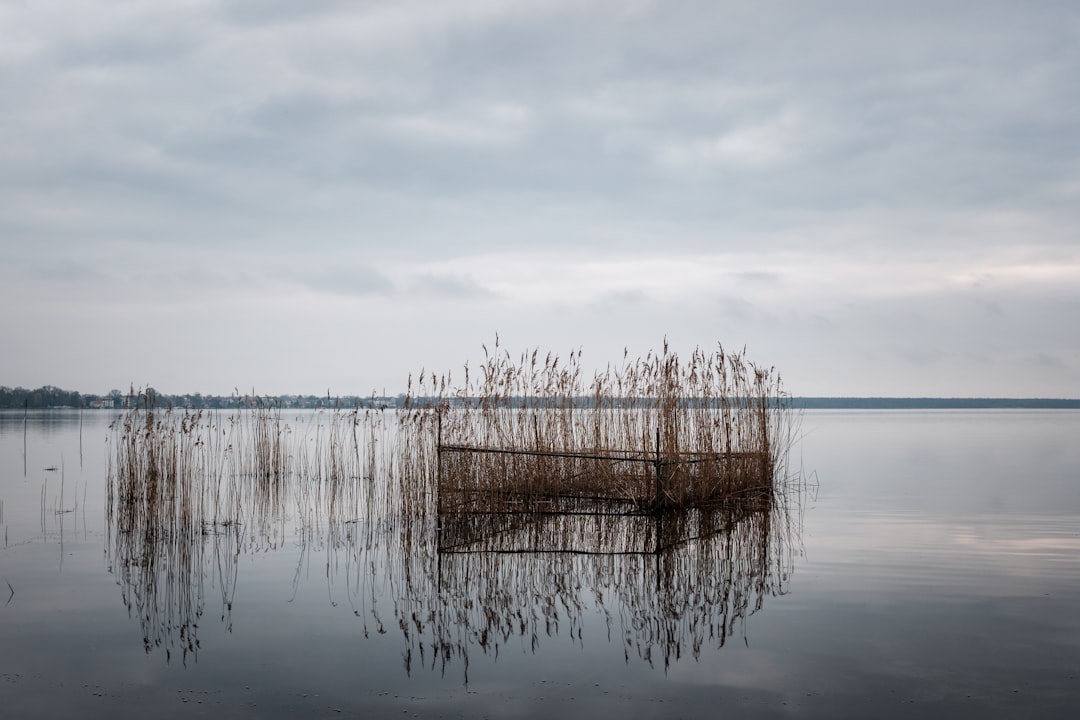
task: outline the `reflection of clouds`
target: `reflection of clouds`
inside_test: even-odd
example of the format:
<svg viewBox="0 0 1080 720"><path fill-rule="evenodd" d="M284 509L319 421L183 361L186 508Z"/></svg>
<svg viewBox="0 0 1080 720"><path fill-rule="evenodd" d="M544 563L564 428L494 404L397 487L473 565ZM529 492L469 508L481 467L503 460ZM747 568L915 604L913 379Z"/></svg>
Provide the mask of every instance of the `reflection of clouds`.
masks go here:
<svg viewBox="0 0 1080 720"><path fill-rule="evenodd" d="M912 593L930 586L943 595L986 597L1029 594L1032 582L1052 582L1080 571L1080 541L1075 534L1075 520L1068 516L1010 513L1006 516L980 518L943 515L935 518L922 514L867 513L846 521L843 536L830 531L841 523L830 523L827 514L818 513L805 537L809 573L830 578L830 585L885 597L901 586ZM851 567L861 568L857 578L847 575Z"/></svg>
<svg viewBox="0 0 1080 720"><path fill-rule="evenodd" d="M1023 515L1010 514L1008 521L958 527L948 536L953 545L974 556L1012 556L1033 561L1025 564L1033 569L1039 566L1042 561L1053 562L1064 560L1080 565L1080 537L1076 536L1075 518L1066 517L1050 518L1043 516L1030 516L1025 519Z"/></svg>

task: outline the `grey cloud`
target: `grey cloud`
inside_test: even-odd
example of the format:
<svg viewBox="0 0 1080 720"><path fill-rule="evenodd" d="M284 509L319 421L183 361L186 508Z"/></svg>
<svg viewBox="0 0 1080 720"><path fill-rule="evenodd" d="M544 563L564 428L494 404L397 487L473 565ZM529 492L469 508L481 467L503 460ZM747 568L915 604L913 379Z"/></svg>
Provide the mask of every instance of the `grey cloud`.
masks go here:
<svg viewBox="0 0 1080 720"><path fill-rule="evenodd" d="M411 292L434 298L463 299L473 299L496 298L496 294L481 285L472 276L453 276L430 274L423 274L412 279Z"/></svg>
<svg viewBox="0 0 1080 720"><path fill-rule="evenodd" d="M758 284L773 285L781 283L784 280L782 274L768 271L747 271L741 272L730 273L731 276L736 279Z"/></svg>
<svg viewBox="0 0 1080 720"><path fill-rule="evenodd" d="M1001 305L997 300L989 299L991 300L986 300L978 301L979 305L990 315L999 317L1005 315L1005 311Z"/></svg>
<svg viewBox="0 0 1080 720"><path fill-rule="evenodd" d="M339 267L318 266L294 274L294 277L309 289L319 292L361 297L368 296L387 296L395 293L395 284L384 274L373 268L361 265L348 265Z"/></svg>
<svg viewBox="0 0 1080 720"><path fill-rule="evenodd" d="M616 309L643 305L649 300L648 294L640 290L625 290L623 291L609 293L600 299L596 304L601 307L612 308Z"/></svg>
<svg viewBox="0 0 1080 720"><path fill-rule="evenodd" d="M919 366L924 367L939 365L950 356L949 354L937 349L930 347L906 346L899 346L894 349L895 353L906 362Z"/></svg>
<svg viewBox="0 0 1080 720"><path fill-rule="evenodd" d="M334 13L343 9L357 6L347 0L305 0L305 2L292 2L288 0L225 0L222 5L224 17L238 25L251 26L277 25L293 23L322 15Z"/></svg>
<svg viewBox="0 0 1080 720"><path fill-rule="evenodd" d="M1066 362L1059 354L1036 353L1033 360L1033 364L1044 369L1055 371L1060 371L1070 368L1070 363Z"/></svg>
<svg viewBox="0 0 1080 720"><path fill-rule="evenodd" d="M78 39L58 49L56 60L62 65L91 66L141 66L172 62L185 58L200 47L201 39L196 33L179 31L177 27L140 27L125 32L103 37L94 36Z"/></svg>
<svg viewBox="0 0 1080 720"><path fill-rule="evenodd" d="M335 103L327 96L312 92L302 92L272 96L266 99L251 113L250 118L253 125L270 133L283 135L316 132L328 127L332 127L339 118L343 121L354 117L351 113L347 113L340 103Z"/></svg>
<svg viewBox="0 0 1080 720"><path fill-rule="evenodd" d="M570 203L624 214L629 221L680 217L687 221L731 226L763 224L774 209L835 212L874 206L905 207L1038 202L1039 186L1061 183L1072 171L1066 160L1079 135L1061 122L1060 104L1075 105L1076 93L1052 64L1040 81L1025 83L1025 101L1003 109L996 99L1018 86L1013 79L1035 72L1029 60L1037 50L1024 34L1006 63L965 35L971 50L944 47L961 28L994 47L1002 31L994 25L961 23L958 17L929 33L918 12L885 19L861 11L836 24L720 4L690 5L686 14L665 8L629 13L603 25L595 7L481 14L481 20L442 27L412 65L380 67L384 85L403 82L419 89L408 96L345 100L313 77L298 89L279 93L266 75L250 75L253 104L223 112L233 99L212 94L205 116L215 122L146 138L184 167L193 189L230 186L242 194L248 172L257 171L270 211L290 205L295 181L395 188L421 206L435 195L528 204ZM767 154L784 151L760 132L786 113L801 120L791 129L796 154L782 164L752 162L704 166L704 174L656 167L653 158L674 147L687 162L715 151L731 154L730 139L761 137ZM338 94L349 86L341 72L353 64L358 78L375 72L332 37L323 50L296 25L289 36L304 42L270 45L294 68L319 55ZM508 144L430 142L455 132L497 139L499 126L476 123L475 108L501 104L526 107L535 115L532 129ZM617 111L592 125L563 109L587 98L606 100ZM791 46L739 40L755 28L798 35ZM258 4L230 4L228 12L264 11L285 21L298 18ZM637 137L626 151L611 154L606 137ZM351 216L342 204L328 208L337 223ZM889 26L887 44L863 32ZM1029 33L1050 25L1052 18L1037 14ZM338 12L339 4L328 3L302 13ZM148 172L177 175L178 170L159 165ZM1056 92L1055 110L1041 110L1050 94ZM670 240L684 247L695 244L677 235ZM174 212L182 212L188 201L178 196ZM256 212L259 201L237 208Z"/></svg>
<svg viewBox="0 0 1080 720"><path fill-rule="evenodd" d="M961 354L961 361L966 364L982 366L989 366L995 364L995 359L993 355L985 352L974 352L968 351Z"/></svg>
<svg viewBox="0 0 1080 720"><path fill-rule="evenodd" d="M45 281L63 283L63 284L74 283L78 284L107 282L116 279L100 268L99 263L62 258L54 261L38 265L33 271L36 276Z"/></svg>

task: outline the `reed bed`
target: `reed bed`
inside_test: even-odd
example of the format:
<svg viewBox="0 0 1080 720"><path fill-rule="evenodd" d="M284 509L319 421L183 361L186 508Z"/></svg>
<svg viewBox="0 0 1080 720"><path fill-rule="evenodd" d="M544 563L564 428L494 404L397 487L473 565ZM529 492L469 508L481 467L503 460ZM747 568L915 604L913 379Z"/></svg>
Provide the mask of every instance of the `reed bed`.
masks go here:
<svg viewBox="0 0 1080 720"><path fill-rule="evenodd" d="M302 530L311 533L322 527L339 527L362 516L377 516L374 471L378 458L371 454L379 445L379 423L356 410L312 417L307 425L294 429L274 406L253 398L242 410L221 413L153 407L144 398L110 427L106 508L108 559L119 579L125 604L141 620L146 650L163 647L167 657L178 650L185 660L198 649L198 621L204 614L207 585L221 590L222 622L229 622L239 554L279 549Z"/></svg>
<svg viewBox="0 0 1080 720"><path fill-rule="evenodd" d="M296 588L310 563L323 562L331 601L342 592L367 632L401 631L405 669L467 664L470 650L496 654L509 645L536 649L542 638L566 633L581 643L586 613L601 609L627 656L667 664L712 642L723 645L740 619L760 608L765 597L784 591L797 539L804 485L785 465L795 431L778 374L751 364L742 353L695 351L685 363L666 348L585 378L580 350L565 358L532 350L516 362L497 344L476 372L466 366L462 385L422 372L396 412L350 409L290 417L269 402L247 397L238 411L213 412L151 407L145 398L111 427L108 475L108 555L130 612L139 616L146 649L196 654L208 593L220 592L222 622L229 625L241 553L297 550Z"/></svg>
<svg viewBox="0 0 1080 720"><path fill-rule="evenodd" d="M628 511L721 504L738 498L771 493L776 472L790 445L791 427L788 397L776 370L757 366L740 353L696 349L685 362L664 343L662 351L634 359L626 352L621 365L585 376L579 350L565 358L536 350L521 354L517 360L497 345L476 371L465 365L463 382L456 386L450 377L421 373L415 386L411 377L402 420L414 436L407 461L425 468L407 490L416 507L430 508L433 495L438 513L501 512L556 510L569 498L625 504Z"/></svg>
<svg viewBox="0 0 1080 720"><path fill-rule="evenodd" d="M230 602L235 554L226 548L238 545L238 527L216 483L227 450L217 433L207 431L201 412L163 413L130 413L113 426L113 449L109 464L107 504L107 547L111 569L119 577L123 600L130 613L138 615L146 651L163 646L167 657L178 648L184 661L199 648L197 628L204 611L206 567L216 564L224 602ZM208 532L215 536L211 543L202 542Z"/></svg>

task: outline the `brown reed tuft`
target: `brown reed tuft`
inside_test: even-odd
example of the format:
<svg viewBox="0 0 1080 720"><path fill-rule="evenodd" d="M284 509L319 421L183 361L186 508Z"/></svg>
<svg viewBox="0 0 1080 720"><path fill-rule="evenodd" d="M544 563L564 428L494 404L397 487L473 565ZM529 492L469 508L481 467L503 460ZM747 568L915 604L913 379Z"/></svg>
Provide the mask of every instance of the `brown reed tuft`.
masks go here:
<svg viewBox="0 0 1080 720"><path fill-rule="evenodd" d="M463 384L455 386L450 377L421 373L415 387L411 378L401 421L407 437L407 460L417 466L417 477L403 490L417 508L436 506L439 513L471 512L560 511L572 500L605 504L619 503L638 511L677 507L700 507L772 493L774 479L790 443L790 412L779 374L748 361L743 353L695 350L687 361L681 360L664 342L662 351L633 359L625 352L622 365L596 372L586 381L579 349L565 358L535 349L515 359L497 343L476 372L465 366Z"/></svg>

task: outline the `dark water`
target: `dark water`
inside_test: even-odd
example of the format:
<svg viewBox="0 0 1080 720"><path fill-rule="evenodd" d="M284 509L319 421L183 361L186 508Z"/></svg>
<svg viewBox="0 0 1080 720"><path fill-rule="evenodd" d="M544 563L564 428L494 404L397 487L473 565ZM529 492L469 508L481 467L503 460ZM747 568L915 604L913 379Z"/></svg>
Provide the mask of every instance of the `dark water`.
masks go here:
<svg viewBox="0 0 1080 720"><path fill-rule="evenodd" d="M400 528L308 515L300 499L237 530L213 525L196 548L186 544L147 559L144 548L120 544L106 514L108 412L52 411L28 415L0 413L0 704L4 717L339 717L343 716L548 717L1075 717L1080 694L1080 411L807 411L792 462L818 485L772 514L732 518L714 538L686 543L665 554L436 554L423 531L404 539ZM625 528L548 526L523 530L530 543L593 533L625 551Z"/></svg>

